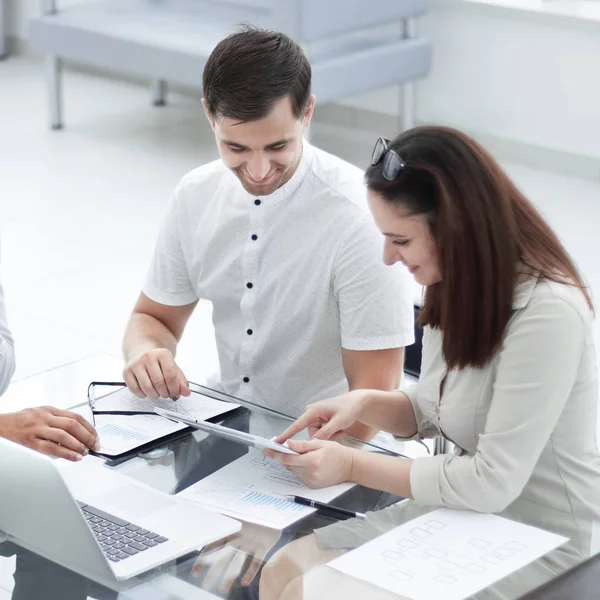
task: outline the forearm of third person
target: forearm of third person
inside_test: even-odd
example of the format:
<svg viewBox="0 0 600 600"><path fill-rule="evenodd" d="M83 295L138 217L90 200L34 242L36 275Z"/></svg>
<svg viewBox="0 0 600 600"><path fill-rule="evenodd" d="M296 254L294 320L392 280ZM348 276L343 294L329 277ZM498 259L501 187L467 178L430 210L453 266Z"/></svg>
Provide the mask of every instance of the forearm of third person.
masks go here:
<svg viewBox="0 0 600 600"><path fill-rule="evenodd" d="M358 389L393 390L398 386L404 361L404 348L391 348L382 350L368 351L356 351L342 350L342 358L345 372L348 382L350 391ZM351 436L368 442L382 427L378 425L357 422L346 432Z"/></svg>
<svg viewBox="0 0 600 600"><path fill-rule="evenodd" d="M124 337L123 346L124 355L126 360L150 350L161 348L165 348L171 351L175 355L177 344L177 340L174 334L160 321L154 317L143 313L133 313L131 317Z"/></svg>

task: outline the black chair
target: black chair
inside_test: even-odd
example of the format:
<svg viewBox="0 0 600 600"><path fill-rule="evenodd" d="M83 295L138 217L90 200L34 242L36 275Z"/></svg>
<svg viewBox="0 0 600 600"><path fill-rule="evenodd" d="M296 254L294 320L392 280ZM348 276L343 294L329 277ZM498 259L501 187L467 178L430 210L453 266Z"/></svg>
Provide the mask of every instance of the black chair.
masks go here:
<svg viewBox="0 0 600 600"><path fill-rule="evenodd" d="M418 378L421 370L422 348L423 329L418 324L418 318L420 314L420 307L414 305L414 314L415 322L414 326L415 342L410 346L406 347L405 352L405 360L404 371L413 376Z"/></svg>

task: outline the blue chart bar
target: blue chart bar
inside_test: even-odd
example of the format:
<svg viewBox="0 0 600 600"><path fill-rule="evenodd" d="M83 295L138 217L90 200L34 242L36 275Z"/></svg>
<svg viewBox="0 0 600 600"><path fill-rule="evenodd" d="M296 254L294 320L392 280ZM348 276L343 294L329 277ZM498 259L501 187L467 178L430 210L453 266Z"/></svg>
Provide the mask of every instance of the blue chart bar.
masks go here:
<svg viewBox="0 0 600 600"><path fill-rule="evenodd" d="M101 439L104 436L114 436L129 440L146 441L148 440L148 436L131 430L125 429L113 424L105 424L98 427L97 430Z"/></svg>
<svg viewBox="0 0 600 600"><path fill-rule="evenodd" d="M287 500L255 492L247 493L241 500L241 503L246 504L265 506L278 510L302 510L303 506Z"/></svg>

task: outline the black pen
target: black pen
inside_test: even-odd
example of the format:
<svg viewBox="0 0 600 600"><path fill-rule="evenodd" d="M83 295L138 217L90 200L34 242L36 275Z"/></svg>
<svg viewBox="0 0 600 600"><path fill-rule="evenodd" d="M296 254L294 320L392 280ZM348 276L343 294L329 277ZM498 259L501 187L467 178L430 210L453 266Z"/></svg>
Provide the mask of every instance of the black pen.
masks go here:
<svg viewBox="0 0 600 600"><path fill-rule="evenodd" d="M333 506L314 500L298 496L286 495L285 498L299 504L317 509L323 513L336 518L344 517L345 518L358 518L363 519L365 518L365 514L338 507Z"/></svg>

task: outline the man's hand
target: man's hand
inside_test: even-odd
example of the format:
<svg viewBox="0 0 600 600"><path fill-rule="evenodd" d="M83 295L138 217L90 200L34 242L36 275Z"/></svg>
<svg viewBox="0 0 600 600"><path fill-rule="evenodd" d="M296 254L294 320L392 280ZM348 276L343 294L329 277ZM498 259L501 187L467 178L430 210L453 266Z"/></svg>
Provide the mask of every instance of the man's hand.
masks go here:
<svg viewBox="0 0 600 600"><path fill-rule="evenodd" d="M97 433L91 424L78 414L49 406L30 408L17 412L0 415L0 436L17 443L43 453L73 461L78 461L88 454L89 449L96 451L100 451L100 445Z"/></svg>
<svg viewBox="0 0 600 600"><path fill-rule="evenodd" d="M161 397L166 398L178 399L182 396L189 396L191 392L188 382L183 372L176 364L172 352L165 348L159 348L146 351L129 359L123 371L124 380L132 393L141 398L148 397L154 399Z"/></svg>
<svg viewBox="0 0 600 600"><path fill-rule="evenodd" d="M209 592L216 587L219 594L228 594L235 581L241 576L241 585L245 587L251 583L265 561L267 555L278 541L281 535L281 531L267 528L244 522L241 533L235 538L224 546L220 543L204 548L192 569L192 575L198 579L203 577L202 588ZM250 556L250 563L244 573L243 568Z"/></svg>

